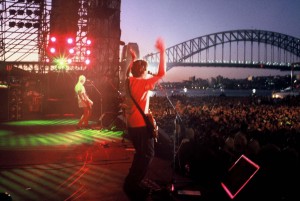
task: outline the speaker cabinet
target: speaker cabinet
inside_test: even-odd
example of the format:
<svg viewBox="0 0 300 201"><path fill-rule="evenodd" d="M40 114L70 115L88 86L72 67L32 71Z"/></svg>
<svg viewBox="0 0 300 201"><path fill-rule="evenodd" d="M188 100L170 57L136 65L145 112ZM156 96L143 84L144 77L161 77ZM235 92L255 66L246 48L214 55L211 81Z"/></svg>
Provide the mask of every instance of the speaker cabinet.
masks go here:
<svg viewBox="0 0 300 201"><path fill-rule="evenodd" d="M0 121L8 121L9 117L9 113L8 96L8 88L0 88L0 98L1 96L0 101Z"/></svg>

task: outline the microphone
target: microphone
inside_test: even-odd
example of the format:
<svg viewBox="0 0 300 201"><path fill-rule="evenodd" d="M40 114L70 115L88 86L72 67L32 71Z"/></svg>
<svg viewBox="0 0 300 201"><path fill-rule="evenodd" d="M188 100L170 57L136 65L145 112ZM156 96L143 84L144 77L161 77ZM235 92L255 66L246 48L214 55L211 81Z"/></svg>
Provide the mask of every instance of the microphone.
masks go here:
<svg viewBox="0 0 300 201"><path fill-rule="evenodd" d="M153 76L156 76L156 74L155 74L150 71L148 71L148 75L149 74Z"/></svg>
<svg viewBox="0 0 300 201"><path fill-rule="evenodd" d="M93 81L89 79L87 79L86 82L93 83Z"/></svg>

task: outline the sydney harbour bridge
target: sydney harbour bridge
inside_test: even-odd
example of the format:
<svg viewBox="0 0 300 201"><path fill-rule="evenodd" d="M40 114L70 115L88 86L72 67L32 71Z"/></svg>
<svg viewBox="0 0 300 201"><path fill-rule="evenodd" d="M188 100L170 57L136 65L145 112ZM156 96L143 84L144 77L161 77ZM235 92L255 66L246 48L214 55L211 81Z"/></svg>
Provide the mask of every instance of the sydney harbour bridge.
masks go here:
<svg viewBox="0 0 300 201"><path fill-rule="evenodd" d="M50 35L54 33L59 34L71 33L76 35L76 51L72 58L72 62L68 66L68 70L85 70L89 69L99 75L104 74L114 77L119 75L120 66L125 69L128 58L126 47L131 45L120 41L121 36L120 17L121 0L115 0L106 1L100 0L73 0L69 1L47 0L7 0L1 2L1 11L0 54L1 68L10 65L28 71L40 73L46 73L57 70L55 62L48 62L49 54L48 50ZM180 66L193 66L198 67L205 66L259 68L289 70L292 64L300 61L300 39L293 36L286 35L282 29L282 33L264 30L232 30L200 36L166 48L168 70L173 67ZM88 38L92 39L90 65L84 64L86 46L86 42ZM154 64L158 62L158 53L150 53L142 56L149 62ZM119 54L120 46L124 46L121 58Z"/></svg>
<svg viewBox="0 0 300 201"><path fill-rule="evenodd" d="M132 43L127 44L121 40L120 14L121 10L121 0L70 0L66 1L54 0L5 0L0 2L0 22L1 26L0 35L0 61L1 81L4 87L14 82L22 82L17 75L21 75L22 79L33 80L41 92L45 100L68 99L65 97L73 97L73 86L77 79L77 74L84 74L93 81L91 92L97 105L101 105L99 115L113 108L104 108L114 99L112 91L118 92L124 80L125 72L130 60L129 47L138 50L138 44ZM243 29L219 32L197 37L172 46L166 49L167 63L167 70L177 66L212 67L226 67L259 68L283 70L299 70L300 54L300 38L284 34L284 30L277 32L262 30ZM60 37L60 42L57 47L60 54L51 55L50 47L53 35ZM62 42L62 37L73 37L76 42L72 45L73 53L66 53L68 46ZM159 57L158 53L149 53L143 56L150 64L157 64ZM66 62L58 63L56 57L65 58ZM61 90L51 90L52 88Z"/></svg>
<svg viewBox="0 0 300 201"><path fill-rule="evenodd" d="M259 68L285 70L290 70L291 66L300 61L300 39L281 33L263 30L232 30L222 32L209 34L204 36L197 37L173 46L166 49L167 61L168 69L177 66L194 66L198 67L205 66L230 67ZM159 59L159 53L151 53L145 56L145 59L152 63L158 63Z"/></svg>

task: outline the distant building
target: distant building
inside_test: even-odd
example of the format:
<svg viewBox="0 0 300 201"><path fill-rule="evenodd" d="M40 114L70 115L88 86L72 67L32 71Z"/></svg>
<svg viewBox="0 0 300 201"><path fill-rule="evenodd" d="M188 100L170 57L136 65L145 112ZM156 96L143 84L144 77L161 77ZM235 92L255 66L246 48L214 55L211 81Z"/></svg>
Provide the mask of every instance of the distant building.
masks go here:
<svg viewBox="0 0 300 201"><path fill-rule="evenodd" d="M191 78L190 76L188 80L193 82L196 81L196 77L195 76L191 76Z"/></svg>

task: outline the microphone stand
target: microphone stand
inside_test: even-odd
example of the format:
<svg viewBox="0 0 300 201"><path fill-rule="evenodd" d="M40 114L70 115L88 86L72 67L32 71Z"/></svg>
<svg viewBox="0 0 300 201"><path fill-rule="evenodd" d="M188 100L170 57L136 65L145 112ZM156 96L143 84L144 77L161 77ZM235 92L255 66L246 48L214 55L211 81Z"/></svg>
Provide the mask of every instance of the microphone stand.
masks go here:
<svg viewBox="0 0 300 201"><path fill-rule="evenodd" d="M103 127L102 120L102 111L103 113L102 108L103 110L102 105L102 95L100 91L98 89L91 80L89 83L92 87L93 85L93 88L97 91L100 96L100 131Z"/></svg>
<svg viewBox="0 0 300 201"><path fill-rule="evenodd" d="M176 157L178 150L176 150L177 145L179 138L179 134L177 128L177 124L182 125L182 120L178 112L167 94L166 93L166 97L172 107L175 112L176 115L175 116L174 123L173 146L172 170L172 179L170 189L172 193L175 189L175 184L176 182L175 177L176 161Z"/></svg>
<svg viewBox="0 0 300 201"><path fill-rule="evenodd" d="M176 148L179 138L179 133L177 131L177 124L183 125L182 120L182 119L179 114L169 97L166 91L165 94L165 95L170 104L175 112L176 116L175 115L174 125L175 129L174 127L173 142L173 150L172 167L172 179L171 183L169 187L169 189L171 193L175 191L175 185L176 181L175 177L176 161L176 156L178 152L178 150L176 150Z"/></svg>

